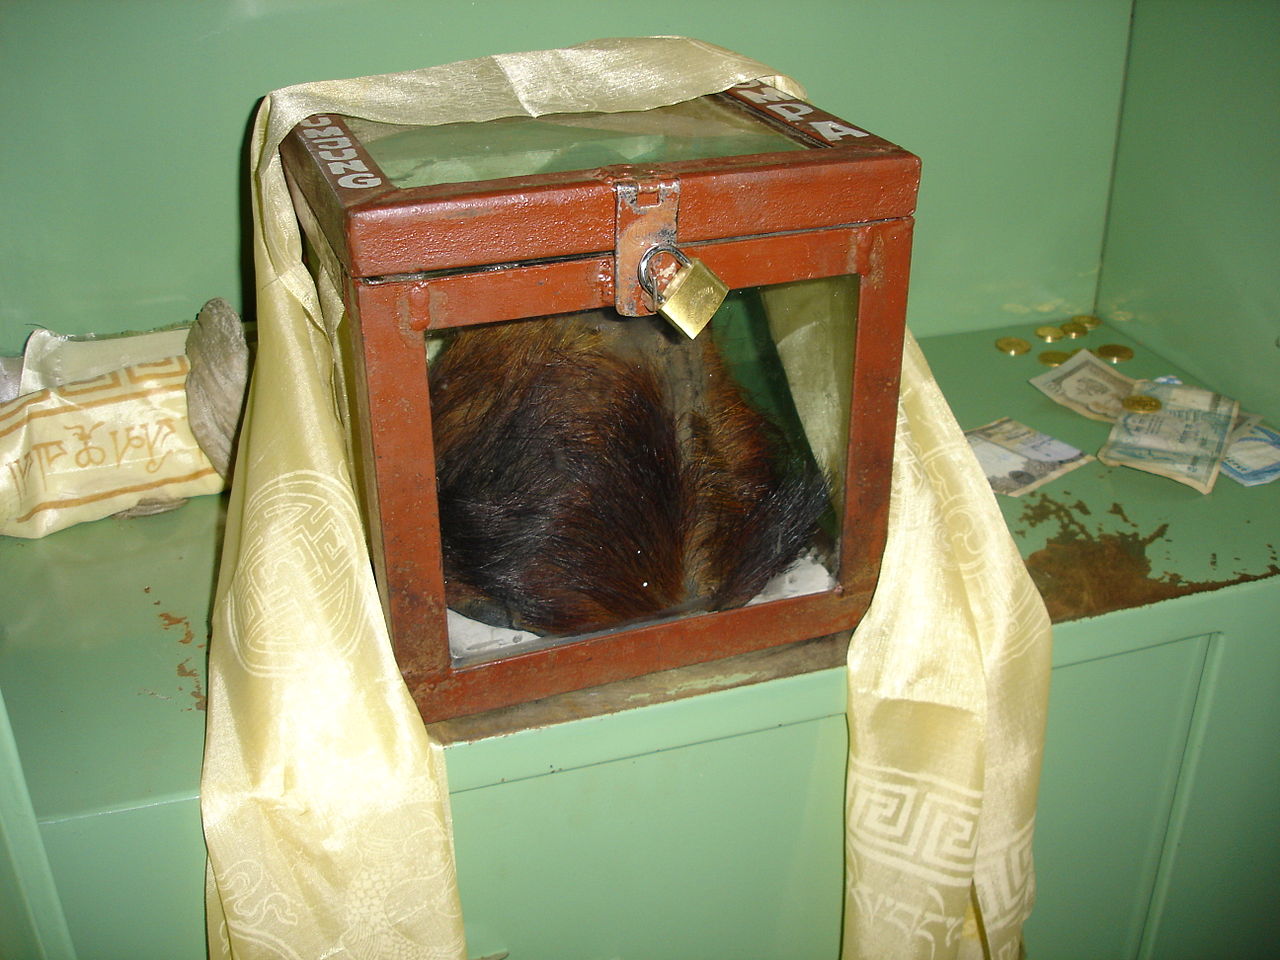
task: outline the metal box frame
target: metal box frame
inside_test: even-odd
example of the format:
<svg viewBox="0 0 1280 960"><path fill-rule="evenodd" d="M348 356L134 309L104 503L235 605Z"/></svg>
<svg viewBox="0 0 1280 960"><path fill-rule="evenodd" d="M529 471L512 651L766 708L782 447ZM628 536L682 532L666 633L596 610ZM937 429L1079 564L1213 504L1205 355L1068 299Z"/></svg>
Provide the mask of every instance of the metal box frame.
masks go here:
<svg viewBox="0 0 1280 960"><path fill-rule="evenodd" d="M713 96L813 149L548 174L404 189L393 186L339 115L309 117L286 138L281 151L294 202L311 244L328 246L341 267L353 408L352 422L373 562L397 660L425 721L450 718L665 669L848 630L862 617L875 586L885 539L898 384L919 162L911 153L757 81ZM424 335L446 328L611 307L628 316L654 312L635 276L639 257L656 242L673 242L704 261L731 289L856 273L860 279L838 583L832 591L625 628L466 667L454 664L448 640Z"/></svg>

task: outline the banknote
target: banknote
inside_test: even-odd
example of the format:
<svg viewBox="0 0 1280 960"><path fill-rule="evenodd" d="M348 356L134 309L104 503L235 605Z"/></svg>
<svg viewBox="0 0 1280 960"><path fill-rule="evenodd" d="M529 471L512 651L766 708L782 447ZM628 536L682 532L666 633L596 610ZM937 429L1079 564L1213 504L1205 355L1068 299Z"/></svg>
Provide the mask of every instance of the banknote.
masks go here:
<svg viewBox="0 0 1280 960"><path fill-rule="evenodd" d="M1222 466L1222 471L1242 485L1253 486L1268 483L1280 478L1280 433L1264 424L1254 422L1245 432L1236 432L1224 458Z"/></svg>
<svg viewBox="0 0 1280 960"><path fill-rule="evenodd" d="M1262 420L1261 415L1244 411L1240 409L1237 413L1228 441L1228 452L1230 447L1236 440L1250 431ZM1169 374L1151 379L1156 383L1182 385L1183 381L1175 375Z"/></svg>
<svg viewBox="0 0 1280 960"><path fill-rule="evenodd" d="M1121 373L1108 363L1086 350L1082 350L1060 365L1030 380L1032 384L1056 402L1092 419L1113 423L1123 412L1122 400L1131 393L1135 381Z"/></svg>
<svg viewBox="0 0 1280 960"><path fill-rule="evenodd" d="M1002 418L989 424L966 432L966 436L995 493L1018 496L1095 459L1073 447L1008 418Z"/></svg>
<svg viewBox="0 0 1280 960"><path fill-rule="evenodd" d="M1261 421L1261 415L1238 411L1236 419L1228 443L1228 452L1230 451L1230 447L1234 442L1252 431Z"/></svg>
<svg viewBox="0 0 1280 960"><path fill-rule="evenodd" d="M1106 465L1123 465L1164 476L1189 485L1203 493L1210 492L1218 475L1239 408L1235 400L1201 388L1139 380L1134 384L1132 396L1153 397L1158 403L1155 409L1139 412L1122 411L1116 420L1106 443L1098 453L1098 459Z"/></svg>

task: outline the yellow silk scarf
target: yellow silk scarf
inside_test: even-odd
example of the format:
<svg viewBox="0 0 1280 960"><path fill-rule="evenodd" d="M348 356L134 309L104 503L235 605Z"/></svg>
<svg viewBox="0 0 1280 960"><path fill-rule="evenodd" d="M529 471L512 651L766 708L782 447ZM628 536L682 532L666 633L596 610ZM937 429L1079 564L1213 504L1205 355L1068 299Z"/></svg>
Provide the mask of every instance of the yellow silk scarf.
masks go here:
<svg viewBox="0 0 1280 960"><path fill-rule="evenodd" d="M598 41L562 50L500 56L400 74L301 85L273 92L259 108L252 138L252 191L259 344L234 479L213 620L202 810L209 859L207 896L210 954L214 958L465 957L442 750L424 730L391 655L356 504L341 417L333 338L342 311L332 275L317 283L302 265L301 240L276 149L284 135L308 114L332 112L390 123L428 124L564 112L637 110L677 102L759 77L800 96L802 88L762 64L700 42L675 37ZM858 759L851 767L847 958L956 956L973 883L991 945L1016 944L1031 889L1027 854L1039 760L1047 634L999 517L979 475L967 477L965 494L980 493L951 538L935 536L937 571L921 581L911 537L891 535L882 589L851 651L850 728ZM953 488L914 479L977 469L950 447L934 468L930 415L955 426L918 361L903 397L934 395L934 408L900 420L898 481L907 492L894 498L898 526L910 521L918 495L951 523ZM963 796L970 832L965 846L932 814L942 788ZM901 644L894 609L910 593L915 609ZM959 546L982 549L994 542L995 558L954 559ZM889 836L913 817L928 836ZM903 803L900 778L924 804ZM947 859L942 882L932 861ZM1011 702L1007 685L1024 684ZM927 442L911 445L916 428Z"/></svg>
<svg viewBox="0 0 1280 960"><path fill-rule="evenodd" d="M908 336L904 352L888 537L876 596L851 640L848 660L850 753L846 792L846 881L844 959L986 957L1013 960L1021 955L1021 928L1035 900L1031 848L1048 697L1051 640L1047 613L1012 541L989 486L914 340Z"/></svg>

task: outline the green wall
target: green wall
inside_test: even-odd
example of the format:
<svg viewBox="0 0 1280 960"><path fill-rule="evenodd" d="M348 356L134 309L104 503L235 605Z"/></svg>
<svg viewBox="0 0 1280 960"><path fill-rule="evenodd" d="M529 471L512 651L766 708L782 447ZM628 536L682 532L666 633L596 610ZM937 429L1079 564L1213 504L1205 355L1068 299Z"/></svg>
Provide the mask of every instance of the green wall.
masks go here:
<svg viewBox="0 0 1280 960"><path fill-rule="evenodd" d="M1099 306L1108 317L1130 323L1130 335L1274 422L1280 414L1280 238L1280 3L1270 0L1136 0L1131 52Z"/></svg>
<svg viewBox="0 0 1280 960"><path fill-rule="evenodd" d="M458 0L448 3L419 0L203 0L199 3L135 0L6 0L0 7L0 69L5 93L0 109L9 144L0 201L0 353L16 353L34 325L72 333L143 329L191 319L205 299L220 295L243 307L244 139L257 98L276 87L303 81L402 70L491 53L565 45L601 36L677 33L696 36L749 54L803 80L816 102L919 153L925 161L910 315L917 334L956 332L1081 311L1093 305L1127 40L1130 0L793 0L789 3L589 0Z"/></svg>

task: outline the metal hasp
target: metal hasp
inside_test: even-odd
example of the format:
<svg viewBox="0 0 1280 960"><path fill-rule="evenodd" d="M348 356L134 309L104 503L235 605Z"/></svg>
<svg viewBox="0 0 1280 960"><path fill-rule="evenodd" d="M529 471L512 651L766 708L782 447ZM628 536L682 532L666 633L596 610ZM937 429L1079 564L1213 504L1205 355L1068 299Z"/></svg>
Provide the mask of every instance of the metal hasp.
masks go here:
<svg viewBox="0 0 1280 960"><path fill-rule="evenodd" d="M915 155L757 81L671 109L701 111L675 153L637 159L640 147L668 148L675 138L652 137L652 123L620 142L616 115L568 152L576 160L621 142L617 157L596 165L504 170L496 179L402 183L379 164L379 143L359 135L368 125L332 114L304 120L281 145L285 171L306 240L345 297L346 317L340 329L355 465L376 575L399 666L426 721L465 715L625 678L850 630L861 619L875 586L885 538L899 375L919 163ZM838 387L850 400L832 427L844 472L828 513L833 550L828 587L811 592L688 615L672 614L533 646L479 661L456 657L450 649L431 386L426 338L462 336L467 329L602 312L615 326L654 322L644 318L710 281L712 275L732 292L725 307L749 297L762 311L767 293L805 283L848 282L852 308L844 325L851 358ZM656 305L641 284L640 260L655 247L672 247L703 265L672 289L674 259L652 256ZM708 154L705 115L724 122L743 149ZM696 341L699 351L737 330L717 320ZM336 148L354 151L361 170L332 169ZM499 143L486 127L473 138L487 151Z"/></svg>
<svg viewBox="0 0 1280 960"><path fill-rule="evenodd" d="M646 296L640 269L641 260L657 247L671 247L676 243L680 188L678 178L643 182L622 178L613 184L616 197L614 253L614 307L621 316L642 316L652 314L655 310L652 295Z"/></svg>

